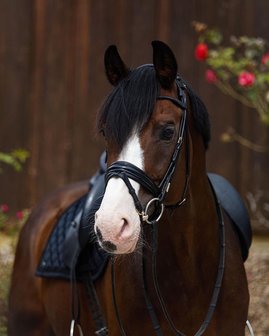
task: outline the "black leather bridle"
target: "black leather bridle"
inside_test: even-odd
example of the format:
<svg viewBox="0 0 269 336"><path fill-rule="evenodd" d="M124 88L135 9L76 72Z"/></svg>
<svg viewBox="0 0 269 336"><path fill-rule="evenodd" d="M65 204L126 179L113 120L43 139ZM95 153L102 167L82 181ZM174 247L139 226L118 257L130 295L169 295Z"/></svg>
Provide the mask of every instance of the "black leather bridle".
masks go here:
<svg viewBox="0 0 269 336"><path fill-rule="evenodd" d="M106 174L106 184L112 177L120 178L124 181L134 201L138 213L140 217L141 222L147 222L148 224L152 224L158 222L162 216L165 207L176 207L182 205L186 200L186 196L189 178L189 143L187 131L187 112L186 85L178 78L176 81L178 98L174 98L169 96L158 96L156 100L169 100L175 105L183 111L181 122L179 127L177 140L171 160L167 169L159 185L156 184L143 170L132 164L126 161L117 161L108 167ZM186 149L186 156L185 183L180 200L174 204L168 205L164 205L164 199L169 190L172 178L181 152L182 146L184 142L185 137ZM137 182L148 192L154 197L143 207L134 189L131 184L129 178ZM152 206L156 206L152 215L150 210Z"/></svg>
<svg viewBox="0 0 269 336"><path fill-rule="evenodd" d="M177 140L172 157L166 172L160 184L156 185L148 175L142 170L129 162L123 161L118 161L114 163L107 169L106 176L106 183L113 177L117 177L122 179L126 185L134 201L138 213L142 224L144 222L152 224L152 240L151 244L152 254L152 274L154 287L163 313L173 333L178 336L186 336L177 329L168 311L158 283L157 268L158 230L157 223L160 219L163 213L164 207L169 208L175 208L180 206L185 203L189 183L190 169L190 157L189 140L187 122L187 109L186 86L178 77L176 81L178 95L178 99L168 96L159 96L156 100L169 100L179 108L182 109L183 113L178 133ZM203 335L213 316L217 303L221 287L224 272L225 260L225 233L224 222L221 207L212 187L212 192L214 196L216 207L220 232L220 250L218 271L209 307L204 320L197 332L196 331L195 336L199 336ZM181 197L178 202L171 204L164 204L165 197L168 192L178 159L179 159L183 143L185 143L186 148L185 173L185 183ZM147 282L145 274L145 257L143 253L142 262L142 277L145 301L153 326L155 332L157 336L163 336L156 312L148 294L147 287ZM114 258L112 256L112 263L111 272L113 301L121 336L126 336L123 324L121 319L116 300L115 285L115 281ZM153 196L144 209L129 179L135 180ZM154 203L156 211L151 216L149 213L149 208Z"/></svg>

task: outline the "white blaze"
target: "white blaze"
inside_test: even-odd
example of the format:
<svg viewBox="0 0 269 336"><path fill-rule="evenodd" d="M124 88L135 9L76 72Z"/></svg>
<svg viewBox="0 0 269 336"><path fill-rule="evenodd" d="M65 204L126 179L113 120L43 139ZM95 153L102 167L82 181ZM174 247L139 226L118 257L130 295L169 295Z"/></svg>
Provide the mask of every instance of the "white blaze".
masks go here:
<svg viewBox="0 0 269 336"><path fill-rule="evenodd" d="M137 213L132 196L130 194L127 187L121 178L111 178L108 182L102 202L100 207L96 214L95 228L98 227L102 234L103 240L111 242L117 246L117 250L116 253L122 253L131 252L135 247L140 231L140 219ZM119 156L117 161L126 161L133 164L143 170L143 154L138 137L135 133L127 142ZM137 182L130 180L131 183L137 194L140 186Z"/></svg>

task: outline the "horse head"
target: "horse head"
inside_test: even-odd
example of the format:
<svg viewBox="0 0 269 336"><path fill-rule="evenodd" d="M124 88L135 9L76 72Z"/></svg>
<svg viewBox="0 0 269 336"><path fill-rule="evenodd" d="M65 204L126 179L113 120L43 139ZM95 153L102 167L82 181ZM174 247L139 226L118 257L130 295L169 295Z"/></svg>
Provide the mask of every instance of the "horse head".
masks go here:
<svg viewBox="0 0 269 336"><path fill-rule="evenodd" d="M124 254L134 251L141 235L141 223L145 222L153 225L160 220L165 206L179 205L185 202L191 169L193 148L189 133L188 124L193 122L188 115L189 95L186 91L191 92L177 74L177 63L174 54L167 45L159 41L153 41L153 64L145 64L131 71L123 62L115 46L110 46L106 51L104 60L107 78L114 88L104 103L98 117L98 128L105 138L106 144L108 170L106 174L106 187L103 199L95 218L95 230L100 246L110 253Z"/></svg>

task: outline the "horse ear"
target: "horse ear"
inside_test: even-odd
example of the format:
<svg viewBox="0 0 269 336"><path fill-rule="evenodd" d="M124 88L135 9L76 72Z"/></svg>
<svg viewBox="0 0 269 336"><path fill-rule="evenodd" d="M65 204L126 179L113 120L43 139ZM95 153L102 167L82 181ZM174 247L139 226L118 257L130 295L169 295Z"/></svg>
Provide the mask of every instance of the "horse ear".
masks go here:
<svg viewBox="0 0 269 336"><path fill-rule="evenodd" d="M116 86L122 79L128 75L129 71L129 70L125 65L121 58L115 45L110 45L107 49L104 56L104 59L106 74L109 81L113 86Z"/></svg>
<svg viewBox="0 0 269 336"><path fill-rule="evenodd" d="M164 43L160 41L152 41L153 53L153 62L155 69L157 77L161 85L164 89L171 89L172 86L176 78L177 74L177 62L175 57L171 49Z"/></svg>

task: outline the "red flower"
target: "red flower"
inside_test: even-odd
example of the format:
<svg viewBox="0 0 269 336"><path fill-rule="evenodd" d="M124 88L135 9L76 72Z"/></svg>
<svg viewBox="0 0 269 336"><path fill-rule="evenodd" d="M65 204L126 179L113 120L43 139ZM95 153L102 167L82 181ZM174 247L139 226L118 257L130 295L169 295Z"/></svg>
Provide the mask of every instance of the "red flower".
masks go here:
<svg viewBox="0 0 269 336"><path fill-rule="evenodd" d="M211 69L207 69L205 73L205 78L207 82L211 83L215 83L217 81L217 77L216 73L212 70Z"/></svg>
<svg viewBox="0 0 269 336"><path fill-rule="evenodd" d="M207 59L208 55L208 48L207 44L203 43L200 43L196 46L195 51L195 58L199 61L203 61Z"/></svg>
<svg viewBox="0 0 269 336"><path fill-rule="evenodd" d="M16 214L17 219L22 220L24 217L23 211L18 211Z"/></svg>
<svg viewBox="0 0 269 336"><path fill-rule="evenodd" d="M0 209L3 213L7 213L9 210L9 206L6 204L2 204L0 205Z"/></svg>
<svg viewBox="0 0 269 336"><path fill-rule="evenodd" d="M269 53L264 54L262 57L262 61L261 59L262 64L267 65L269 65Z"/></svg>
<svg viewBox="0 0 269 336"><path fill-rule="evenodd" d="M250 87L254 84L255 80L255 76L254 74L250 72L244 71L245 72L241 72L238 77L238 84L241 86L246 87Z"/></svg>

